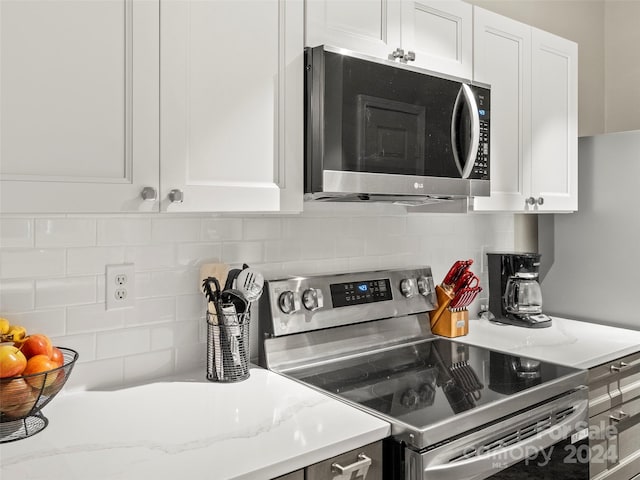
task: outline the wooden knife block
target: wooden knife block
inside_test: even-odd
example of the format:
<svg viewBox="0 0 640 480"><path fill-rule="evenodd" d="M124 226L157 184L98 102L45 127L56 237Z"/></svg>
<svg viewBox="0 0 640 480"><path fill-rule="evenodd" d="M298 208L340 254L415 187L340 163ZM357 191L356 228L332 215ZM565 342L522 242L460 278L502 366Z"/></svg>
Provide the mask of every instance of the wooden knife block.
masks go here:
<svg viewBox="0 0 640 480"><path fill-rule="evenodd" d="M438 285L436 289L438 304L438 308L430 313L430 322L431 330L434 334L451 338L468 335L468 310L465 309L452 311L448 306L453 298L452 293L447 291Z"/></svg>

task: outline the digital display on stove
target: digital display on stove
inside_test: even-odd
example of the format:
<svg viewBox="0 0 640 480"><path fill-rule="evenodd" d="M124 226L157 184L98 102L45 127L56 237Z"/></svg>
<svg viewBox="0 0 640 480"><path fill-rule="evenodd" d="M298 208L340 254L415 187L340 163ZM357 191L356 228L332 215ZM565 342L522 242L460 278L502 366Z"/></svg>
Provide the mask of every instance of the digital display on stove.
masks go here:
<svg viewBox="0 0 640 480"><path fill-rule="evenodd" d="M392 296L389 279L380 279L378 280L373 280L357 282L350 282L330 285L333 307L339 307L355 305L391 300Z"/></svg>

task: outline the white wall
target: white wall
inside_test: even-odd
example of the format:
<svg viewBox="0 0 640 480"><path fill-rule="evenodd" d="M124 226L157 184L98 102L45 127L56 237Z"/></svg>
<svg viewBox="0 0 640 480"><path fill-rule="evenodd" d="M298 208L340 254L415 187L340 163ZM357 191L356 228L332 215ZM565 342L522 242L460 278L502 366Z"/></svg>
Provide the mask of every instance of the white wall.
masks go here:
<svg viewBox="0 0 640 480"><path fill-rule="evenodd" d="M0 221L0 315L27 327L30 332L42 332L52 336L56 344L76 349L81 358L68 384L70 388L113 386L169 374L202 365L204 376L205 348L203 340L205 303L199 289L199 265L218 259L236 266L246 262L261 269L270 276L431 264L436 282L441 281L449 265L457 258L475 258L477 265L472 269L480 274L483 248L513 249L513 215L434 214L406 215L401 209L371 205L316 205L300 216L137 215L65 216L4 216ZM135 265L136 306L132 309L106 312L104 304L105 265L132 261ZM257 345L253 327L252 344ZM484 274L482 284L486 287L488 283ZM479 299L472 309L478 310Z"/></svg>
<svg viewBox="0 0 640 480"><path fill-rule="evenodd" d="M620 132L640 129L640 55L637 50L640 43L640 1L634 0L605 0L605 7L605 100L605 132Z"/></svg>

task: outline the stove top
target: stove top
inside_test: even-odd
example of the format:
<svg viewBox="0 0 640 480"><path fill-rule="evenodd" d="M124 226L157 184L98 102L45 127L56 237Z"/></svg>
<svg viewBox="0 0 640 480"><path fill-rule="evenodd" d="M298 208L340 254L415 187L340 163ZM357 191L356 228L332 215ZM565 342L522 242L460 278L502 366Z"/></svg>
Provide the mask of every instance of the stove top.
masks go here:
<svg viewBox="0 0 640 480"><path fill-rule="evenodd" d="M391 423L394 438L417 450L425 449L555 398L571 394L586 384L586 371L465 344L463 337L455 340L434 336L430 331L428 314L437 304L429 266L415 269L369 272L312 277L293 277L267 282L260 306L260 364L378 416Z"/></svg>
<svg viewBox="0 0 640 480"><path fill-rule="evenodd" d="M469 345L443 338L432 338L422 342L348 359L286 372L288 376L362 406L419 430L444 421L448 421L454 416L479 410L488 405L494 406L531 389L561 380L576 373L576 369L559 365L528 359Z"/></svg>

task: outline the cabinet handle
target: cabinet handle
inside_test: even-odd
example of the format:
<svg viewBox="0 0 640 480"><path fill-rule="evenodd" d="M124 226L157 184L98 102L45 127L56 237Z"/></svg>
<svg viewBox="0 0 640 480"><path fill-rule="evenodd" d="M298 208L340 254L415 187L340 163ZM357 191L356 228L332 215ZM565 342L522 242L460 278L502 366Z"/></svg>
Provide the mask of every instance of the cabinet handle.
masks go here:
<svg viewBox="0 0 640 480"><path fill-rule="evenodd" d="M539 197L537 200L537 204L539 205L543 205L544 203L544 199L543 197Z"/></svg>
<svg viewBox="0 0 640 480"><path fill-rule="evenodd" d="M400 57L400 62L405 64L409 61L415 61L416 56L414 51L408 51L407 54L404 55Z"/></svg>
<svg viewBox="0 0 640 480"><path fill-rule="evenodd" d="M621 410L618 413L618 417L617 417L614 415L610 415L609 417L613 422L617 423L621 421L629 416L628 414Z"/></svg>
<svg viewBox="0 0 640 480"><path fill-rule="evenodd" d="M610 366L610 370L613 372L619 372L624 368L628 366L628 364L624 362L619 362L619 366L613 365Z"/></svg>
<svg viewBox="0 0 640 480"><path fill-rule="evenodd" d="M536 204L536 199L533 197L529 197L526 202L530 205L532 206Z"/></svg>
<svg viewBox="0 0 640 480"><path fill-rule="evenodd" d="M182 203L184 198L184 195L182 190L178 189L174 189L169 192L168 197L172 204L173 203Z"/></svg>
<svg viewBox="0 0 640 480"><path fill-rule="evenodd" d="M355 477L365 479L368 472L368 470L372 463L372 460L365 453L361 453L357 455L358 460L357 461L345 467L342 466L336 462L332 463L331 468L333 473L337 473L341 475L350 475L352 479ZM354 472L357 475L353 475Z"/></svg>
<svg viewBox="0 0 640 480"><path fill-rule="evenodd" d="M155 188L151 187L144 187L141 192L141 197L146 201L152 201L157 199L157 192Z"/></svg>
<svg viewBox="0 0 640 480"><path fill-rule="evenodd" d="M404 58L405 54L404 55L404 50L398 47L395 51L394 51L388 56L389 60L395 61L396 59L400 58L400 59Z"/></svg>

